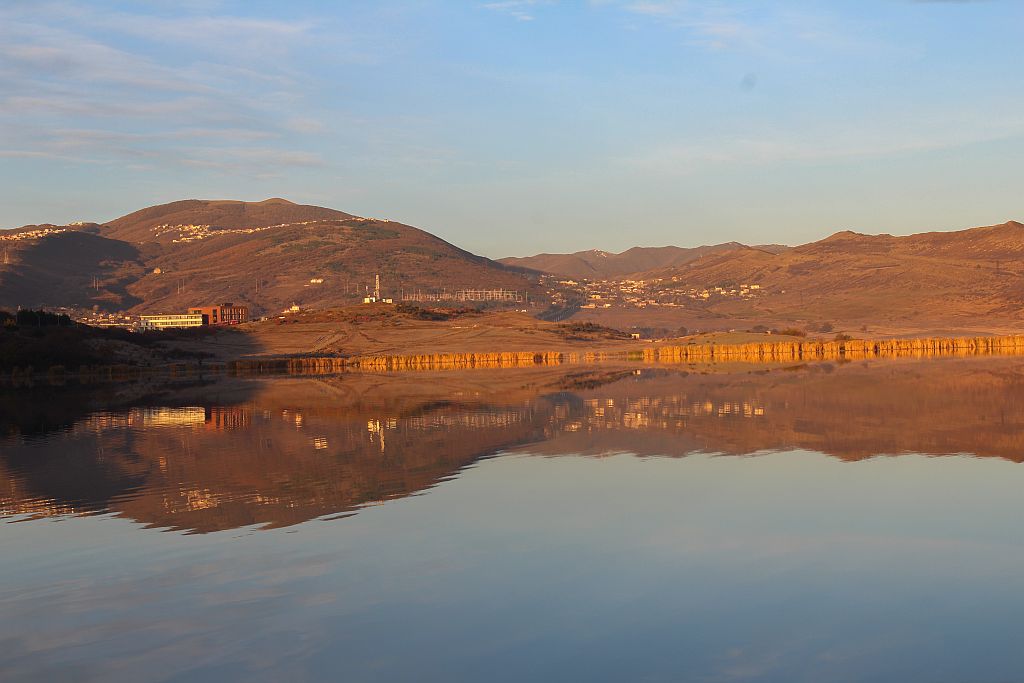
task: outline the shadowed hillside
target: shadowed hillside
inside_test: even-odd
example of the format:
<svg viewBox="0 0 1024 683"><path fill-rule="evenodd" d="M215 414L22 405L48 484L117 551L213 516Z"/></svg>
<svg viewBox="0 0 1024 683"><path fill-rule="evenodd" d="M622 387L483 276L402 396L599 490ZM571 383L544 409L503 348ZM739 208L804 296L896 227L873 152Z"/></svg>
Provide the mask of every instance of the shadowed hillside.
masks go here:
<svg viewBox="0 0 1024 683"><path fill-rule="evenodd" d="M127 291L145 271L144 258L138 246L95 234L87 229L69 230L41 238L0 242L0 250L5 252L7 264L0 265L0 307L14 308L19 305L28 308L48 306L90 307L96 305L108 310L123 310L138 305L143 300ZM24 230L44 228L48 226L32 226Z"/></svg>

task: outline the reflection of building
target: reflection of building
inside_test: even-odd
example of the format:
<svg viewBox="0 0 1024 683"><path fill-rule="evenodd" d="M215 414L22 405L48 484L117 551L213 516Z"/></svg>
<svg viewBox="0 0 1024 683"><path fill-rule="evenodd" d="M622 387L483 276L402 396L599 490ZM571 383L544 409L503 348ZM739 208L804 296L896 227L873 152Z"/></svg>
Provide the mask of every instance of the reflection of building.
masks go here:
<svg viewBox="0 0 1024 683"><path fill-rule="evenodd" d="M761 418L765 416L765 409L762 403L751 401L690 401L682 394L629 399L617 406L614 399L603 399L591 398L584 401L582 415L577 420L565 421L570 417L568 413L557 408L552 414L551 421L554 425L562 424L561 429L570 432L599 429L610 430L628 429L645 430L685 430L688 418Z"/></svg>
<svg viewBox="0 0 1024 683"><path fill-rule="evenodd" d="M204 324L203 315L190 313L188 314L150 315L144 315L140 316L142 328L152 330L199 327Z"/></svg>
<svg viewBox="0 0 1024 683"><path fill-rule="evenodd" d="M143 426L159 426L174 427L202 425L205 420L205 409L201 407L159 407L155 408L132 409L133 416L140 416Z"/></svg>
<svg viewBox="0 0 1024 683"><path fill-rule="evenodd" d="M367 429L371 443L379 442L379 447L382 454L385 450L385 429L397 427L397 421L389 420L382 421L375 419L367 421Z"/></svg>
<svg viewBox="0 0 1024 683"><path fill-rule="evenodd" d="M524 412L519 410L511 410L490 409L488 410L462 411L451 414L443 413L426 416L416 416L406 419L405 423L408 428L414 430L426 430L444 428L488 429L508 427L523 422L524 418Z"/></svg>
<svg viewBox="0 0 1024 683"><path fill-rule="evenodd" d="M245 427L250 424L249 413L241 407L210 407L205 409L205 423L207 428L216 430L225 429L233 429Z"/></svg>
<svg viewBox="0 0 1024 683"><path fill-rule="evenodd" d="M232 324L245 323L248 319L248 308L243 305L236 305L229 302L218 305L201 307L193 307L189 309L189 314L197 314L202 316L202 324L207 325Z"/></svg>

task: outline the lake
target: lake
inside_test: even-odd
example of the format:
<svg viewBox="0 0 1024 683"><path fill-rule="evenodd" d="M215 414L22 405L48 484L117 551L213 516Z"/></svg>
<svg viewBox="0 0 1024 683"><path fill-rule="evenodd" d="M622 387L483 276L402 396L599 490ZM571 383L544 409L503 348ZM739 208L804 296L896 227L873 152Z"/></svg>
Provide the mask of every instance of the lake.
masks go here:
<svg viewBox="0 0 1024 683"><path fill-rule="evenodd" d="M873 681L1000 682L1024 680L1024 655L1017 630L1024 610L1024 359L953 358L775 366L573 366L463 372L349 374L327 377L188 378L172 383L39 386L0 396L0 681L57 681Z"/></svg>

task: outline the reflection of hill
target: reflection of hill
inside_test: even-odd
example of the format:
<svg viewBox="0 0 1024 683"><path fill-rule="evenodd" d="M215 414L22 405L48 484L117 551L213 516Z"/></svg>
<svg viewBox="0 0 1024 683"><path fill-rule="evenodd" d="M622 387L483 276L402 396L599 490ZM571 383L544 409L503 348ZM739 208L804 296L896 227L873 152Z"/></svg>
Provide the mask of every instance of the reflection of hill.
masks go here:
<svg viewBox="0 0 1024 683"><path fill-rule="evenodd" d="M370 419L319 412L314 405L273 411L257 404L209 411L207 423L182 437L181 430L145 430L133 445L141 457L148 488L161 492L161 497L136 496L116 506L127 516L155 525L209 531L253 524L284 526L368 503L408 495L430 487L483 454L514 443L530 426L523 412L485 406L439 406L404 418L384 415ZM121 430L120 437L132 434Z"/></svg>
<svg viewBox="0 0 1024 683"><path fill-rule="evenodd" d="M747 454L770 449L811 449L848 460L905 452L932 454L967 453L1024 461L1024 362L1012 357L812 366L744 374L688 374L670 370L595 370L592 376L566 376L559 369L402 375L350 375L324 380L285 378L182 388L160 406L91 413L58 432L8 438L0 452L0 508L7 514L58 514L108 510L148 525L204 532L249 525L284 526L427 490L484 456L510 448L551 455L632 452L644 455L682 456L695 451Z"/></svg>
<svg viewBox="0 0 1024 683"><path fill-rule="evenodd" d="M389 395L375 391L387 378L361 376L327 381L279 379L260 385L261 392L245 398L251 387L230 385L217 399L227 405L185 405L95 413L63 431L9 445L0 455L1 508L8 513L55 514L109 510L149 525L205 532L250 525L283 526L428 489L480 457L543 436L536 406L510 393L496 402L471 384L463 387L472 397L435 380L408 386L409 392ZM195 389L177 397L196 399L211 392ZM229 405L234 396L244 397L241 404Z"/></svg>
<svg viewBox="0 0 1024 683"><path fill-rule="evenodd" d="M642 454L684 455L696 451L748 454L763 450L809 449L851 461L876 455L909 452L940 455L958 453L1000 457L1024 463L1024 365L1020 360L1002 359L947 359L932 361L810 365L793 370L743 374L697 375L682 378L665 375L646 382L624 382L585 393L582 414L558 424L549 440L530 449L546 453L631 451Z"/></svg>

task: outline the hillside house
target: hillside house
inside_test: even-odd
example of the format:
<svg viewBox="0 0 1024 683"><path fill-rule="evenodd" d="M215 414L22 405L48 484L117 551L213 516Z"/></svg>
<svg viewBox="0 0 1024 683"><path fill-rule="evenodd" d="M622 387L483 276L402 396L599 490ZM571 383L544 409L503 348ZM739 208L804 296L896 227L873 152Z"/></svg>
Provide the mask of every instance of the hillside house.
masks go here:
<svg viewBox="0 0 1024 683"><path fill-rule="evenodd" d="M240 324L248 321L248 308L243 305L236 305L229 302L218 305L194 307L189 309L189 314L202 316L202 325Z"/></svg>

